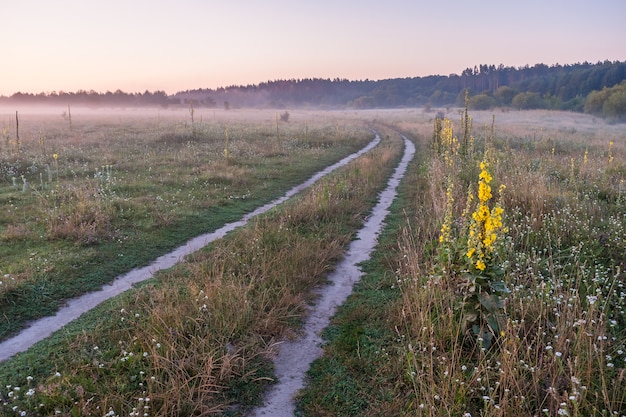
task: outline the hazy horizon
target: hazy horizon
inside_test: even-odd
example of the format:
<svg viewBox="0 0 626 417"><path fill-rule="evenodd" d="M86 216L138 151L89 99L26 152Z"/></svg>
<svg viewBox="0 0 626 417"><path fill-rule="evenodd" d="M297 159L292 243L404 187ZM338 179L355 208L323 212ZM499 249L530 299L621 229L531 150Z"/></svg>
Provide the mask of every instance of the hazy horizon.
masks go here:
<svg viewBox="0 0 626 417"><path fill-rule="evenodd" d="M542 2L531 0L521 6L488 0L479 4L456 0L437 2L411 2L395 0L382 3L365 0L360 2L324 0L309 4L292 4L284 0L260 2L244 1L233 4L212 1L184 0L179 2L138 0L131 2L116 0L108 2L65 0L50 2L43 0L26 0L2 5L3 23L0 27L0 36L3 40L3 66L0 70L0 95L9 96L17 92L38 94L42 92L92 90L102 93L119 89L125 92L164 91L169 94L190 89L250 85L278 79L337 78L352 80L375 80L435 75L459 74L466 68L483 64L516 67L606 61L626 61L626 26L622 22L626 12L626 2L619 0L600 0L592 4L582 0Z"/></svg>
<svg viewBox="0 0 626 417"><path fill-rule="evenodd" d="M93 91L98 94L114 93L119 90L127 94L141 94L147 91L153 93L165 90L161 88L156 88L153 90L134 91L128 90L124 90L117 88L105 90L97 90L90 88L82 88L77 90L56 90L34 91L16 91L9 94L0 94L1 97L10 97L14 94L18 93L29 94L38 94L43 93L47 94L55 92L57 93L61 92L71 94L85 91L89 93ZM296 77L286 78L266 80L261 80L251 83L243 83L226 85L222 85L211 87L196 86L174 91L166 91L166 95L174 95L181 92L190 91L201 89L210 89L217 90L221 88L257 86L263 83L278 81L285 81L298 80ZM372 79L345 79L352 82L369 81L382 81L390 79L396 79L435 76L445 76L456 75L460 76L462 71L459 71L454 73L446 74L407 75L403 77L399 77ZM333 80L339 77L303 77L299 80L309 79L328 79ZM562 65L573 65L585 62L585 61L581 61L574 63L555 63ZM543 64L539 62L537 63L520 65L519 67L523 67L527 65L532 68L535 64ZM591 64L597 64L597 62L586 61ZM468 67L475 67L467 65L464 69ZM508 65L503 65L506 67L513 67Z"/></svg>

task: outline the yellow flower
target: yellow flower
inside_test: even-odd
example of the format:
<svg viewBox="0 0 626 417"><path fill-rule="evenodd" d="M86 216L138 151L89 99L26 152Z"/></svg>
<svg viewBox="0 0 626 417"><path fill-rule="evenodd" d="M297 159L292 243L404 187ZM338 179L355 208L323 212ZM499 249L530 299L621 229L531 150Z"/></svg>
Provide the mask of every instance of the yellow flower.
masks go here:
<svg viewBox="0 0 626 417"><path fill-rule="evenodd" d="M479 178L485 181L485 183L489 183L491 182L493 178L492 177L485 168L485 169L482 170L479 176ZM483 165L482 163L481 165Z"/></svg>
<svg viewBox="0 0 626 417"><path fill-rule="evenodd" d="M446 210L444 216L444 221L440 230L439 243L451 242L451 237L453 218L453 206L454 200L453 196L454 184L451 177L448 180L448 186L446 192Z"/></svg>
<svg viewBox="0 0 626 417"><path fill-rule="evenodd" d="M485 264L482 260L478 260L476 263L476 268L482 271L486 269L486 265Z"/></svg>
<svg viewBox="0 0 626 417"><path fill-rule="evenodd" d="M494 233L490 233L492 234L487 234L483 240L483 243L486 248L491 248L496 239L497 235Z"/></svg>
<svg viewBox="0 0 626 417"><path fill-rule="evenodd" d="M498 203L491 209L488 204L493 196L489 184L493 179L488 170L488 164L484 161L480 163L481 170L478 183L478 197L479 201L475 210L472 214L472 218L469 229L468 246L466 254L470 261L478 270L482 271L486 269L486 265L485 261L489 259L492 253L500 231L505 231L502 221L503 209ZM498 188L501 197L506 186L502 185Z"/></svg>
<svg viewBox="0 0 626 417"><path fill-rule="evenodd" d="M480 201L484 202L492 198L491 189L491 188L486 182L482 181L480 182L479 183L479 187L478 196Z"/></svg>
<svg viewBox="0 0 626 417"><path fill-rule="evenodd" d="M58 154L54 153L53 156L53 157L56 161L58 158Z"/></svg>
<svg viewBox="0 0 626 417"><path fill-rule="evenodd" d="M485 205L481 204L477 209L472 215L472 216L476 221L485 223L484 222L489 218L489 208Z"/></svg>

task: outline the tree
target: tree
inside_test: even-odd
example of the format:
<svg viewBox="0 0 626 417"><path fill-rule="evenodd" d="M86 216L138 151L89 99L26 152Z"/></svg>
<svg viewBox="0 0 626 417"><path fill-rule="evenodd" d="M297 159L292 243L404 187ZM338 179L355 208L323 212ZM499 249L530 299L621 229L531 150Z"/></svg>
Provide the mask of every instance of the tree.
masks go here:
<svg viewBox="0 0 626 417"><path fill-rule="evenodd" d="M607 99L609 95L609 89L605 88L600 91L592 91L587 97L585 101L584 108L584 112L590 114L599 116L602 115L602 111L604 103Z"/></svg>
<svg viewBox="0 0 626 417"><path fill-rule="evenodd" d="M607 89L606 87L599 91L593 91L589 93L585 101L584 108L584 112L598 116L602 116L614 121L622 120L626 119L626 80L620 84Z"/></svg>
<svg viewBox="0 0 626 417"><path fill-rule="evenodd" d="M525 92L517 94L512 101L512 106L516 108L523 109L532 109L543 108L544 104L542 99L539 93L533 92Z"/></svg>
<svg viewBox="0 0 626 417"><path fill-rule="evenodd" d="M617 91L610 95L610 96L603 106L603 112L605 116L611 120L615 121L622 120L626 120L626 88Z"/></svg>
<svg viewBox="0 0 626 417"><path fill-rule="evenodd" d="M512 88L508 86L501 86L496 90L495 94L494 94L498 104L506 106L511 105L512 101L516 94L516 91Z"/></svg>
<svg viewBox="0 0 626 417"><path fill-rule="evenodd" d="M364 109L367 108L374 108L376 104L374 97L370 96L361 96L356 99L352 102L352 106L356 108Z"/></svg>
<svg viewBox="0 0 626 417"><path fill-rule="evenodd" d="M496 105L496 100L492 97L486 94L480 94L474 96L469 99L469 108L475 110L488 110Z"/></svg>

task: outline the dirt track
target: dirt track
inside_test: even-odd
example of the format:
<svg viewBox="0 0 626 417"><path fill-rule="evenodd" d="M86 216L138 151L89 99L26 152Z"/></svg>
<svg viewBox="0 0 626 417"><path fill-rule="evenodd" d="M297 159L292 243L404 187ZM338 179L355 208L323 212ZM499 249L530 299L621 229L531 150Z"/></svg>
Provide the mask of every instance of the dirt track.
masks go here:
<svg viewBox="0 0 626 417"><path fill-rule="evenodd" d="M303 329L303 336L298 340L281 344L275 362L275 371L278 382L266 396L264 406L253 411L251 415L255 417L267 416L278 417L292 417L296 408L292 398L304 385L305 374L311 363L322 354L320 333L328 324L337 307L345 301L352 291L353 285L360 280L362 273L358 265L368 259L377 243L377 238L384 225L384 220L388 213L388 210L396 195L396 189L415 153L415 147L407 138L403 137L405 144L404 156L389 180L386 188L379 196L378 201L366 223L350 246L344 258L329 277L330 284L319 291L320 298L309 314Z"/></svg>
<svg viewBox="0 0 626 417"><path fill-rule="evenodd" d="M233 230L244 225L252 218L263 213L280 204L313 184L326 175L364 154L379 144L381 139L377 133L375 138L367 145L359 151L348 156L336 163L313 175L310 179L292 188L283 196L249 213L238 221L227 224L215 231L194 238L173 251L158 258L146 267L135 269L117 278L110 284L103 286L101 290L95 291L67 301L67 305L58 310L54 316L45 317L35 321L28 327L15 336L0 343L0 362L28 349L36 343L46 338L84 313L92 309L104 301L128 290L135 284L153 277L156 272L172 267L186 256L200 249L213 241L223 237Z"/></svg>

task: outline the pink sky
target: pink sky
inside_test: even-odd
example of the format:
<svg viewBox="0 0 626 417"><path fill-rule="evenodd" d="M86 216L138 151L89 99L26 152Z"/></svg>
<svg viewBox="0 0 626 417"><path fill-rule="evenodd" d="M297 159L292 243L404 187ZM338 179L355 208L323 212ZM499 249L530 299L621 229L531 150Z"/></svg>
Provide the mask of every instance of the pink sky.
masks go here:
<svg viewBox="0 0 626 417"><path fill-rule="evenodd" d="M488 0L477 2L454 0L425 2L418 0L359 1L325 0L298 3L285 0L241 0L232 2L209 0L56 0L2 1L0 31L2 62L0 66L0 95L10 95L18 91L32 93L58 91L94 90L102 92L120 89L127 92L164 90L170 94L181 90L257 83L275 79L314 78L378 79L460 73L467 67L483 64L514 66L611 60L626 61L626 0L571 1L560 0L515 2Z"/></svg>

